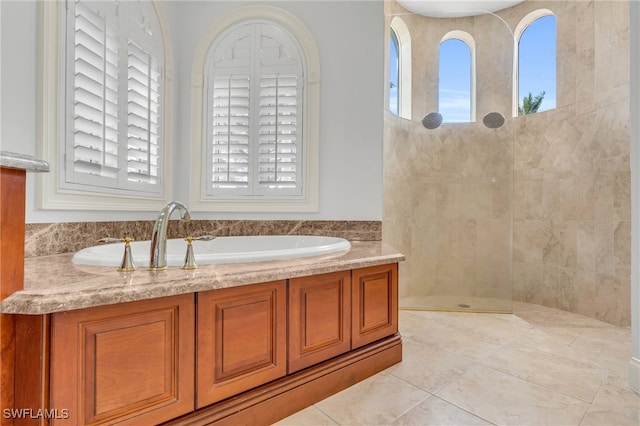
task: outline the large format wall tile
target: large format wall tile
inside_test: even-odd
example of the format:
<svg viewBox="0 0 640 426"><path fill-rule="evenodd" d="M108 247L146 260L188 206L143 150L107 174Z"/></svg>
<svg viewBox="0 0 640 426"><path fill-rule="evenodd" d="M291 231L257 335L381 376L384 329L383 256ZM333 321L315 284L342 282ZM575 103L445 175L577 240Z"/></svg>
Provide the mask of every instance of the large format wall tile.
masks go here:
<svg viewBox="0 0 640 426"><path fill-rule="evenodd" d="M629 325L630 231L629 3L623 2L528 1L497 13L513 29L526 14L542 7L552 10L557 18L557 108L518 118L511 118L512 39L501 21L490 15L461 19L435 19L411 15L405 20L417 47L413 60L413 119L407 120L385 114L384 208L383 239L406 254L400 286L401 296L473 295L483 297L504 297L512 291L514 299L561 308L619 325ZM446 125L427 131L419 122L426 112L436 111L438 96L436 56L441 36L452 30L469 31L477 45L476 123ZM507 118L505 125L496 131L484 128L480 118L489 111L501 111ZM394 3L387 17L404 16L402 7ZM501 287L506 281L508 292Z"/></svg>

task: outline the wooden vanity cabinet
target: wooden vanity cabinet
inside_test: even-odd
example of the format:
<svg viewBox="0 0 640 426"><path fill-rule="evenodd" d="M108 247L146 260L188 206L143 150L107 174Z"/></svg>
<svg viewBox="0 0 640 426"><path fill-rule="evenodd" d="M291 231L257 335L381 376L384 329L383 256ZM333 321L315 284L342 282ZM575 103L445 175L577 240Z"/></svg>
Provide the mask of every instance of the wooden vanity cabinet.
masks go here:
<svg viewBox="0 0 640 426"><path fill-rule="evenodd" d="M286 280L209 291L199 293L197 297L197 385L197 408L203 407L253 388L286 375L286 325L287 295Z"/></svg>
<svg viewBox="0 0 640 426"><path fill-rule="evenodd" d="M352 270L352 307L351 311L352 317L351 331L352 349L360 347L398 332L398 263L390 264Z"/></svg>
<svg viewBox="0 0 640 426"><path fill-rule="evenodd" d="M289 281L289 328L288 373L294 372L347 352L351 349L350 331L351 319L351 282L350 271L339 272L291 279Z"/></svg>
<svg viewBox="0 0 640 426"><path fill-rule="evenodd" d="M364 268L201 292L36 316L21 315L18 322L23 338L17 339L18 352L22 355L16 367L21 385L16 397L22 406L48 409L56 418L48 418L50 424L96 425L109 424L142 425L266 424L274 422L329 396L402 360L401 338L398 333L398 274L397 263ZM42 424L38 419L15 424Z"/></svg>
<svg viewBox="0 0 640 426"><path fill-rule="evenodd" d="M160 423L193 411L194 407L194 294L175 296L51 314L50 407L58 409L58 418L52 420L52 424L126 424L135 425Z"/></svg>

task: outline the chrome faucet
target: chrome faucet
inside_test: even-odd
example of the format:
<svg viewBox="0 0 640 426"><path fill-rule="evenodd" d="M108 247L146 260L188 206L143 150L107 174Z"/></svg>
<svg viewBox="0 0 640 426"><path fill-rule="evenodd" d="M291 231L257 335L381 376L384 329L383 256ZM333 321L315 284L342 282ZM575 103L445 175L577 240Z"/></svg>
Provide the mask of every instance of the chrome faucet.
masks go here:
<svg viewBox="0 0 640 426"><path fill-rule="evenodd" d="M178 209L183 220L191 220L191 215L187 208L181 203L176 201L172 201L162 208L156 220L151 238L150 257L149 270L161 270L167 268L167 233L170 217L174 210Z"/></svg>

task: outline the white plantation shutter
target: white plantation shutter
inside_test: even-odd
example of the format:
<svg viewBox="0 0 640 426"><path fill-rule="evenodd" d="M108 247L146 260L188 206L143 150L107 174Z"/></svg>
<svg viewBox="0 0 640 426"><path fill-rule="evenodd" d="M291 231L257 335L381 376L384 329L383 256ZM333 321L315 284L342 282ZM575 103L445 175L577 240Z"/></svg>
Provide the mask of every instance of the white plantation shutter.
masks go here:
<svg viewBox="0 0 640 426"><path fill-rule="evenodd" d="M157 19L149 5L143 2L92 1L76 0L67 4L67 58L66 107L67 111L65 164L66 172L65 183L74 189L79 185L92 186L94 191L128 191L132 193L161 193L162 136L161 132L162 74L162 49L158 47Z"/></svg>
<svg viewBox="0 0 640 426"><path fill-rule="evenodd" d="M245 76L215 77L213 84L212 108L211 169L211 187L217 189L236 189L238 193L247 193L249 186L249 148L250 78Z"/></svg>
<svg viewBox="0 0 640 426"><path fill-rule="evenodd" d="M205 193L212 198L263 197L302 196L302 128L303 64L299 47L289 34L274 24L254 22L239 26L214 43L209 56L206 85L207 89L206 114L208 125L206 129L207 151L207 173Z"/></svg>
<svg viewBox="0 0 640 426"><path fill-rule="evenodd" d="M127 93L128 101L128 164L127 173L128 181L133 182L152 184L158 184L160 149L159 123L160 81L161 71L157 60L135 42L129 40L128 47L128 89Z"/></svg>
<svg viewBox="0 0 640 426"><path fill-rule="evenodd" d="M275 75L261 78L260 91L259 140L259 193L267 193L271 190L276 189L284 190L288 189L297 192L299 180L298 151L298 84L296 75Z"/></svg>
<svg viewBox="0 0 640 426"><path fill-rule="evenodd" d="M84 179L87 183L97 185L114 185L117 181L120 162L120 154L118 138L119 115L118 98L119 45L115 15L115 7L109 8L104 6L91 8L84 3L77 2L73 17L74 26L69 26L69 32L73 43L69 77L72 91L72 114L68 114L71 134L69 139L72 155L67 155L67 179L73 181Z"/></svg>

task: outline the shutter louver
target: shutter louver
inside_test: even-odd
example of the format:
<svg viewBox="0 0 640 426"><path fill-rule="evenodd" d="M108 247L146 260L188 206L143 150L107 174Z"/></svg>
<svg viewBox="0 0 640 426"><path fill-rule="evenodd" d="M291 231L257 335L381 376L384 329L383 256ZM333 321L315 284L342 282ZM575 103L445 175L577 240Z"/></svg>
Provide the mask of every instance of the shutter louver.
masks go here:
<svg viewBox="0 0 640 426"><path fill-rule="evenodd" d="M118 105L118 43L117 32L107 18L98 12L92 10L81 2L77 2L75 10L73 78L73 174L77 173L111 179L117 179L119 164L118 129L119 122Z"/></svg>
<svg viewBox="0 0 640 426"><path fill-rule="evenodd" d="M206 192L209 197L247 199L297 197L302 196L302 134L303 64L294 42L283 29L271 24L254 22L240 26L219 40L210 54L210 63L206 80L207 100L207 168Z"/></svg>
<svg viewBox="0 0 640 426"><path fill-rule="evenodd" d="M136 2L73 0L67 7L66 92L65 187L113 194L122 191L130 195L156 196L162 192L162 128L163 66L162 45L153 34L159 34L157 21L150 2ZM137 12L136 20L132 20L132 12ZM139 22L143 22L142 32Z"/></svg>
<svg viewBox="0 0 640 426"><path fill-rule="evenodd" d="M298 97L297 76L293 75L280 75L268 77L262 77L260 87L259 149L259 186L274 189L296 188L297 184L297 101Z"/></svg>
<svg viewBox="0 0 640 426"><path fill-rule="evenodd" d="M127 176L128 181L146 184L158 184L159 160L159 109L160 68L157 60L136 43L129 39L128 46L128 86L127 95L128 99L127 124L128 143Z"/></svg>
<svg viewBox="0 0 640 426"><path fill-rule="evenodd" d="M249 140L250 78L241 76L216 77L213 83L212 110L212 144L211 165L212 169L211 182L211 187L218 189L236 189L241 190L249 188Z"/></svg>

